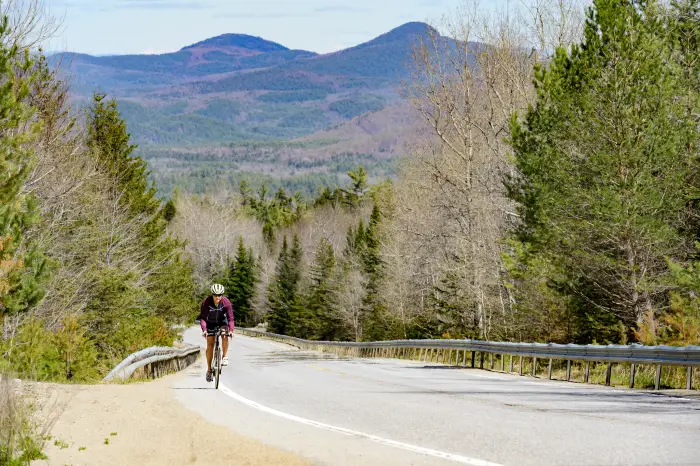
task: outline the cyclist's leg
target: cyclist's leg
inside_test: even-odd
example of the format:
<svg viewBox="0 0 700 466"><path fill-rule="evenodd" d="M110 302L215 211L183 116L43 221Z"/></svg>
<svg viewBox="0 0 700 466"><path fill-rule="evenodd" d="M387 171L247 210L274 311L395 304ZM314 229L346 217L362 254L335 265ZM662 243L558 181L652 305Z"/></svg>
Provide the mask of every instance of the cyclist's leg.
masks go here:
<svg viewBox="0 0 700 466"><path fill-rule="evenodd" d="M214 346L215 342L215 336L213 335L207 335L207 348L206 352L207 364L207 370L211 372L212 368L212 363Z"/></svg>
<svg viewBox="0 0 700 466"><path fill-rule="evenodd" d="M226 357L227 355L228 348L229 346L229 342L228 333L224 333L222 336L222 343L223 355L221 356Z"/></svg>

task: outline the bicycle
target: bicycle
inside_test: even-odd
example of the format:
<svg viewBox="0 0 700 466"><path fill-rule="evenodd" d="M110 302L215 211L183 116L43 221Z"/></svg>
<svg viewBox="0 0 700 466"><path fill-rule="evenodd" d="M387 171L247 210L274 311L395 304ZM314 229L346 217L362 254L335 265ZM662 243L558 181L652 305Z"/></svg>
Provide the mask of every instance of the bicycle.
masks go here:
<svg viewBox="0 0 700 466"><path fill-rule="evenodd" d="M220 374L222 370L222 349L220 345L220 336L228 333L226 327L219 327L215 333L215 343L213 355L212 368L215 378L215 389L218 389L219 384Z"/></svg>

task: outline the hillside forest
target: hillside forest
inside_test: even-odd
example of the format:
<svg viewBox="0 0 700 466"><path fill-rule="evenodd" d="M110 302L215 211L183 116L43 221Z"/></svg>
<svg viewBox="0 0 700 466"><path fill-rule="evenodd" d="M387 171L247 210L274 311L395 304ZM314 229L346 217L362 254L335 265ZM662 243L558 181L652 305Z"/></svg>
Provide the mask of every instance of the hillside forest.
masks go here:
<svg viewBox="0 0 700 466"><path fill-rule="evenodd" d="M0 366L22 378L78 382L96 381L128 354L151 345L174 345L180 324L191 325L212 281L223 283L235 309L237 326L267 325L268 331L310 339L364 341L412 338L466 338L502 341L585 343L700 344L700 60L700 8L695 0L596 0L591 5L556 1L532 2L531 15L488 16L469 4L439 25L452 41L430 40L433 30L416 42L401 96L423 123L410 142L409 154L397 164L395 180L371 179L365 166L351 159L339 159L351 182L341 187L321 184L312 192L235 179L235 190L209 183L207 192L195 194L180 186L161 198L113 96L95 92L87 105L74 109L68 82L50 66L27 31L43 20L17 22L8 10L0 28L0 324Z"/></svg>

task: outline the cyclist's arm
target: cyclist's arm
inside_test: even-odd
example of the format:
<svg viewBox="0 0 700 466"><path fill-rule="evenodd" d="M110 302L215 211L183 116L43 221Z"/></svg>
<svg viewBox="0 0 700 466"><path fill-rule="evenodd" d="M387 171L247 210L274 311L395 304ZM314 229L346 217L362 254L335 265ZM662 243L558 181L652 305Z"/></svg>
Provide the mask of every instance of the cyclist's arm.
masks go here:
<svg viewBox="0 0 700 466"><path fill-rule="evenodd" d="M228 318L229 331L233 333L235 327L234 322L234 315L231 302L230 302L227 298L225 303L224 304L224 308L225 306L227 312Z"/></svg>
<svg viewBox="0 0 700 466"><path fill-rule="evenodd" d="M206 321L208 310L207 306L205 305L206 301L206 298L202 303L200 309L200 313L198 318L200 322L200 326L202 330L202 332L206 332Z"/></svg>

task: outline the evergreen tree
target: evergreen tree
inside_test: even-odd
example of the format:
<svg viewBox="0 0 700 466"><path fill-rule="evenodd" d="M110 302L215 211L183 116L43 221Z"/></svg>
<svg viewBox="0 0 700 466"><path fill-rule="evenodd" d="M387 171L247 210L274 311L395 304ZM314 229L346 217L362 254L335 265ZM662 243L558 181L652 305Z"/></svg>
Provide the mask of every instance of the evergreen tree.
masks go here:
<svg viewBox="0 0 700 466"><path fill-rule="evenodd" d="M390 325L385 307L379 293L383 277L382 262L380 255L380 236L381 214L378 204L374 204L369 224L365 230L359 229L357 242L362 245L360 254L367 278L366 294L363 305L363 336L366 341L382 340L386 338L390 331Z"/></svg>
<svg viewBox="0 0 700 466"><path fill-rule="evenodd" d="M138 146L131 144L125 121L121 116L115 99L108 99L104 93L95 93L88 117L88 129L87 144L98 163L103 173L107 174L112 180L114 189L119 191L122 204L128 207L133 214L153 214L160 207L160 202L157 198L155 186L148 182L147 164L143 159L131 155Z"/></svg>
<svg viewBox="0 0 700 466"><path fill-rule="evenodd" d="M679 69L656 1L616 0L596 0L588 11L583 44L573 46L570 53L559 48L549 68L537 67L536 76L537 106L529 110L523 123L513 118L511 133L518 176L508 181L508 196L518 203L521 222L515 235L521 255L515 267L520 279L546 282L550 295L560 298L559 308L570 308L574 325L570 338L581 342L621 340L618 322L628 329L658 315L658 310L667 304L666 283L668 272L664 257L684 257L693 242L682 234L684 211L694 169L687 159L688 124L685 107L678 100L683 90ZM535 299L531 296L519 295L519 307L535 311Z"/></svg>
<svg viewBox="0 0 700 466"><path fill-rule="evenodd" d="M336 260L332 245L327 239L322 238L317 247L315 260L309 272L310 284L306 301L305 309L314 323L313 328L313 337L320 340L331 341L342 339L345 333L342 322L336 308L336 285L334 281L336 277Z"/></svg>
<svg viewBox="0 0 700 466"><path fill-rule="evenodd" d="M173 337L170 324L184 321L195 306L194 295L193 264L182 256L182 243L167 233L168 218L173 212L156 197L155 187L148 180L145 160L132 155L136 146L131 144L127 128L114 100L107 100L103 94L95 94L88 120L87 144L106 183L104 197L111 214L94 223L99 226L90 236L101 238L100 253L96 257L93 289L97 294L88 307L92 328L99 340L101 351L112 356L123 357L123 353L132 352L145 344L168 343Z"/></svg>
<svg viewBox="0 0 700 466"><path fill-rule="evenodd" d="M4 315L25 311L39 302L44 295L42 284L49 274L46 257L36 244L25 240L26 231L40 220L36 199L31 195L22 193L22 187L35 163L34 155L27 144L36 136L38 126L29 124L34 112L27 102L30 86L36 74L29 72L32 62L27 54L22 56L15 42L6 40L10 32L8 19L5 15L0 21L0 113L0 197L0 324Z"/></svg>
<svg viewBox="0 0 700 466"><path fill-rule="evenodd" d="M352 207L357 207L362 201L367 190L368 184L367 185L368 174L366 170L362 165L355 171L350 171L346 173L350 178L352 183L351 184L350 189L344 189L343 192L345 199L345 203Z"/></svg>
<svg viewBox="0 0 700 466"><path fill-rule="evenodd" d="M290 311L294 304L297 283L294 276L291 256L286 235L285 234L277 263L274 277L268 285L267 292L267 299L269 308L266 318L268 325L268 330L273 333L281 334L285 334L289 331L292 317Z"/></svg>
<svg viewBox="0 0 700 466"><path fill-rule="evenodd" d="M229 268L228 278L225 282L228 297L232 304L234 311L237 325L246 326L250 324L250 319L256 288L257 280L257 272L254 255L252 249L246 249L242 237L239 237L239 242L236 256Z"/></svg>

